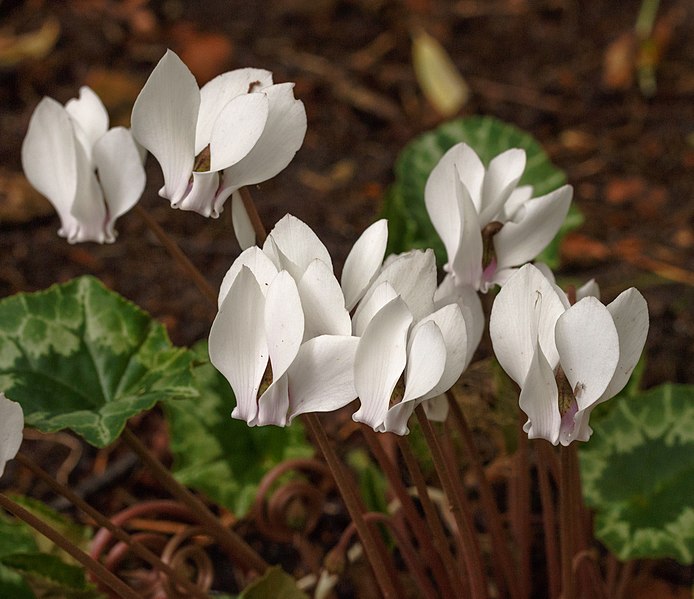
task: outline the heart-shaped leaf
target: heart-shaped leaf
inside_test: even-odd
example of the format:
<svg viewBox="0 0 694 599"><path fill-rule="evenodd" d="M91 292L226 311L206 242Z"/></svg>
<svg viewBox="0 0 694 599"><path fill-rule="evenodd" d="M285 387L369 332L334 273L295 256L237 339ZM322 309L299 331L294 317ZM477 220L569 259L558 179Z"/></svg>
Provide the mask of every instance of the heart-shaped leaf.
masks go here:
<svg viewBox="0 0 694 599"><path fill-rule="evenodd" d="M595 522L596 536L620 559L671 557L685 564L694 562L694 386L666 384L633 397L621 397L608 415L594 424L595 431L589 443L581 447L580 455L584 497L587 503L597 511Z"/></svg>
<svg viewBox="0 0 694 599"><path fill-rule="evenodd" d="M519 185L532 185L535 197L546 194L562 185L566 179L564 173L553 165L542 148L532 136L513 126L488 116L474 116L448 122L431 131L418 136L402 150L395 166L396 181L388 190L384 203L383 214L389 221L389 252L397 253L414 248L434 248L440 265L446 261L445 250L429 219L424 202L424 190L429 174L445 152L457 143L465 142L475 150L485 164L489 163L493 157L510 148L523 148L527 157L526 169ZM553 268L559 264L559 241L569 231L577 227L583 221L580 212L573 204L566 221L556 238L538 258Z"/></svg>
<svg viewBox="0 0 694 599"><path fill-rule="evenodd" d="M188 350L173 347L163 327L144 312L91 277L82 277L41 292L19 294L0 301L0 387L8 397L22 404L26 424L45 432L69 428L93 445L103 447L113 442L121 432L129 418L164 399L196 397L190 366L192 356Z"/></svg>

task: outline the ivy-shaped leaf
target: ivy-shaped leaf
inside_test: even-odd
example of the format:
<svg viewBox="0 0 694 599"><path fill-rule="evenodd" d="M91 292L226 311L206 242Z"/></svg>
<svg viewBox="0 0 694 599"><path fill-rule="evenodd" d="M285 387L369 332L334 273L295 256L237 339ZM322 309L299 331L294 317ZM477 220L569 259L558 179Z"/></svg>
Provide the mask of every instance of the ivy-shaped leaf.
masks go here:
<svg viewBox="0 0 694 599"><path fill-rule="evenodd" d="M268 470L286 459L312 456L313 447L307 442L299 422L295 422L291 427L249 427L245 422L232 419L230 414L235 404L233 392L227 381L209 362L206 342L199 342L193 349L199 364L194 370L196 384L200 394L199 398L166 403L164 408L168 418L171 439L170 444L174 457L173 472L179 481L206 494L210 499L231 510L239 517L246 514L254 499L259 481Z"/></svg>
<svg viewBox="0 0 694 599"><path fill-rule="evenodd" d="M618 398L617 405L607 416L593 424L595 431L589 443L581 447L580 455L584 497L587 504L596 509L595 534L619 559L671 557L685 564L694 563L694 386L666 384L636 396Z"/></svg>
<svg viewBox="0 0 694 599"><path fill-rule="evenodd" d="M49 555L42 553L17 553L0 558L0 564L10 568L22 575L37 596L44 597L68 597L72 599L104 599L104 595L96 590L94 586L86 580L85 571L80 567L67 564L55 555Z"/></svg>
<svg viewBox="0 0 694 599"><path fill-rule="evenodd" d="M197 393L191 383L191 354L186 350L173 347L163 326L133 304L106 288L95 278L86 276L36 293L21 293L0 301L0 387L8 397L21 404L27 424L45 432L69 428L97 447L107 446L117 438L129 418L165 399L194 397Z"/></svg>
<svg viewBox="0 0 694 599"><path fill-rule="evenodd" d="M37 545L27 525L20 521L9 518L0 513L0 559L18 553L33 552L37 551ZM35 599L35 596L20 574L0 562L0 596L15 599Z"/></svg>
<svg viewBox="0 0 694 599"><path fill-rule="evenodd" d="M475 116L448 122L431 131L418 136L402 150L395 166L396 182L389 188L384 201L383 215L389 220L389 252L400 252L415 248L434 248L440 265L446 261L445 250L429 219L424 202L424 189L430 173L446 151L458 143L465 142L474 149L486 166L497 155L510 148L523 148L527 157L526 169L519 185L533 185L534 197L544 195L564 184L566 179L564 173L553 165L542 148L532 136L513 126L488 116ZM568 217L555 239L538 258L553 268L558 265L560 241L566 233L581 224L582 216L576 207L572 205Z"/></svg>

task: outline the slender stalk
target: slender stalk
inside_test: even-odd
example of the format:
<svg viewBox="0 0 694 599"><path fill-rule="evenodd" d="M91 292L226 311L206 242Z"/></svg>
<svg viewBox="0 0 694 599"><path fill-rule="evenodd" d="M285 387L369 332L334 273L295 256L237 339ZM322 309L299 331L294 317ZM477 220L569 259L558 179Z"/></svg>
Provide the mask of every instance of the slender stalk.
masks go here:
<svg viewBox="0 0 694 599"><path fill-rule="evenodd" d="M414 410L419 422L432 455L435 466L449 503L458 528L471 587L471 599L488 599L488 593L485 578L484 569L477 537L472 520L472 516L465 500L465 492L459 479L455 475L436 436L433 428L420 405Z"/></svg>
<svg viewBox="0 0 694 599"><path fill-rule="evenodd" d="M215 306L217 305L217 298L218 294L201 273L198 268L194 265L171 238L145 209L140 203L135 205L135 210L173 258L179 264L192 280L204 296Z"/></svg>
<svg viewBox="0 0 694 599"><path fill-rule="evenodd" d="M534 444L537 451L537 465L539 489L542 508L543 528L545 551L545 557L549 591L549 596L554 599L559 597L561 586L560 570L558 557L556 516L555 509L555 498L552 492L549 473L551 466L547 454L553 451L546 441L539 440Z"/></svg>
<svg viewBox="0 0 694 599"><path fill-rule="evenodd" d="M239 563L242 567L262 573L269 567L263 558L259 555L239 536L223 524L209 509L206 505L191 492L177 481L173 476L127 427L120 436L125 442L139 457L161 484L174 496L181 500L215 536L219 542Z"/></svg>
<svg viewBox="0 0 694 599"><path fill-rule="evenodd" d="M257 245L262 246L267 236L266 230L258 213L249 189L246 187L241 187L239 191L243 204L250 219L256 235L256 241Z"/></svg>
<svg viewBox="0 0 694 599"><path fill-rule="evenodd" d="M569 448L562 446L560 450L561 467L560 484L560 532L562 587L562 599L576 599L572 568L575 551L575 526L573 509L574 499L574 476L572 470L573 462Z"/></svg>
<svg viewBox="0 0 694 599"><path fill-rule="evenodd" d="M43 535L54 543L81 564L103 583L124 599L141 599L141 595L103 566L67 539L55 529L44 522L5 495L0 493L0 505Z"/></svg>
<svg viewBox="0 0 694 599"><path fill-rule="evenodd" d="M487 477L476 445L464 414L453 393L449 390L446 394L455 425L464 445L479 488L481 502L486 516L486 522L492 543L492 549L505 581L505 587L513 599L519 599L519 590L516 584L516 569L504 533L501 515L498 508L491 485Z"/></svg>
<svg viewBox="0 0 694 599"><path fill-rule="evenodd" d="M344 470L343 465L331 445L317 415L313 413L303 414L303 419L326 461L363 545L368 560L374 572L375 578L385 599L394 599L404 596L400 591L394 567L389 559L381 538L373 534L371 529L364 518L364 510L358 497L355 492L353 483Z"/></svg>
<svg viewBox="0 0 694 599"><path fill-rule="evenodd" d="M518 549L519 573L519 591L522 599L527 599L530 595L530 587L531 583L530 576L531 531L530 518L531 513L530 498L530 475L529 442L527 435L523 430L523 424L525 420L525 415L519 411L518 439L518 446L515 463L516 494L513 503L513 527Z"/></svg>
<svg viewBox="0 0 694 599"><path fill-rule="evenodd" d="M393 463L386 454L381 442L381 436L365 426L361 426L360 429L371 451L388 479L391 489L399 500L402 512L420 546L421 560L428 562L443 597L451 597L455 595L448 575L435 549L429 532L426 527L424 522L417 511L414 503L402 480L401 476Z"/></svg>
<svg viewBox="0 0 694 599"><path fill-rule="evenodd" d="M460 590L461 596L466 596L465 590L467 586L460 569L457 565L450 549L450 545L440 519L439 514L430 497L425 479L417 460L409 446L408 441L403 438L399 438L397 443L416 489L428 525L433 538L433 543L442 561L447 572L451 576L454 586Z"/></svg>
<svg viewBox="0 0 694 599"><path fill-rule="evenodd" d="M208 595L178 573L147 548L135 540L126 532L90 505L66 486L58 482L45 471L20 452L16 457L17 461L48 485L53 491L68 499L71 503L90 517L100 526L110 531L114 537L128 545L136 555L171 578L174 583L183 588L192 596L201 599L206 599Z"/></svg>

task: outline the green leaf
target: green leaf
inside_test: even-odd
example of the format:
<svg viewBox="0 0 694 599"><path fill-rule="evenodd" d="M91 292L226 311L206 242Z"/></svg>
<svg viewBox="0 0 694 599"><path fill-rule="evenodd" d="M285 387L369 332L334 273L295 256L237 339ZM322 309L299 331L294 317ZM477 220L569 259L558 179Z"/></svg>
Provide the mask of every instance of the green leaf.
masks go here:
<svg viewBox="0 0 694 599"><path fill-rule="evenodd" d="M386 498L388 485L385 477L383 473L375 464L370 457L368 452L362 449L356 449L349 452L346 457L347 464L356 472L359 484L361 497L363 498L368 511L387 513L388 509Z"/></svg>
<svg viewBox="0 0 694 599"><path fill-rule="evenodd" d="M27 525L20 521L10 519L0 512L0 559L18 553L33 552L37 551L37 545ZM0 563L0 596L15 599L35 599L35 596L20 574Z"/></svg>
<svg viewBox="0 0 694 599"><path fill-rule="evenodd" d="M58 512L39 500L27 496L13 495L11 499L58 532L70 542L84 551L89 553L89 545L93 536L92 528L80 524ZM27 534L33 538L33 548L21 549L17 548L15 552L32 552L33 550L58 557L68 564L79 564L76 560L50 540L28 525L24 525Z"/></svg>
<svg viewBox="0 0 694 599"><path fill-rule="evenodd" d="M399 157L395 167L396 180L387 193L384 201L383 214L389 221L389 252L400 252L415 248L433 247L440 265L446 261L445 250L429 219L424 202L424 190L427 179L433 168L447 150L457 143L465 142L476 151L485 165L489 163L493 157L510 148L523 148L527 153L527 166L519 184L534 186L534 196L540 196L550 192L565 183L565 174L553 165L536 140L530 135L513 126L488 116L476 116L447 122L434 130L420 135L404 148ZM552 267L557 265L559 241L565 233L579 225L582 218L577 208L573 207L564 226L557 236L557 240L545 250L539 259L546 262Z"/></svg>
<svg viewBox="0 0 694 599"><path fill-rule="evenodd" d="M20 573L38 596L72 599L100 599L104 596L96 590L94 586L87 581L84 570L80 567L66 564L57 556L40 553L29 553L23 554L18 553L0 558L0 563Z"/></svg>
<svg viewBox="0 0 694 599"><path fill-rule="evenodd" d="M694 562L694 420L694 386L666 384L635 396L616 399L618 405L604 418L595 423L593 437L580 450L584 498L596 511L595 534L620 560L671 557L685 564Z"/></svg>
<svg viewBox="0 0 694 599"><path fill-rule="evenodd" d="M22 293L0 301L0 386L10 398L22 405L27 424L46 432L69 428L97 447L107 446L117 438L129 418L165 399L195 397L190 368L191 356L188 350L173 348L164 328L144 312L91 277L82 277L37 293Z"/></svg>
<svg viewBox="0 0 694 599"><path fill-rule="evenodd" d="M210 499L231 510L240 518L247 513L255 497L259 481L268 470L286 459L313 456L313 448L307 443L300 423L296 422L290 427L282 428L269 426L252 428L242 421L231 419L230 414L235 403L233 393L227 381L209 362L206 342L199 342L193 349L199 364L193 371L200 398L166 403L163 407L168 417L171 440L171 450L174 456L173 472L179 481L206 494Z"/></svg>
<svg viewBox="0 0 694 599"><path fill-rule="evenodd" d="M287 574L280 567L270 567L262 577L256 580L243 590L237 599L309 599L308 595L298 589L294 578Z"/></svg>

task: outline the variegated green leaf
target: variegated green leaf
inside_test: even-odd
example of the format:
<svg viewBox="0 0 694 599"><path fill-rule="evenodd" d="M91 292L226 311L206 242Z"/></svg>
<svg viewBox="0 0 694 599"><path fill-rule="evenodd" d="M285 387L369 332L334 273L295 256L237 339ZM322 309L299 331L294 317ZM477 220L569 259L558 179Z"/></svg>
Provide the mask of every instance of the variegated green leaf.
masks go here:
<svg viewBox="0 0 694 599"><path fill-rule="evenodd" d="M0 301L0 389L23 406L26 424L47 432L69 428L93 445L102 447L114 442L129 418L163 399L193 397L198 394L191 383L191 354L186 350L173 347L163 327L144 312L91 277L82 277L41 292L19 294Z"/></svg>
<svg viewBox="0 0 694 599"><path fill-rule="evenodd" d="M666 384L642 394L616 399L618 403L605 418L595 423L595 431L589 443L581 447L581 467L585 501L596 510L595 528L596 536L621 559L671 557L685 564L694 562L694 386Z"/></svg>

